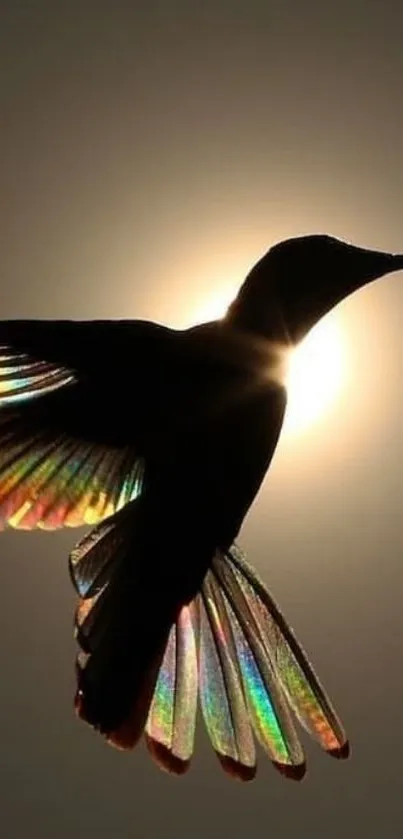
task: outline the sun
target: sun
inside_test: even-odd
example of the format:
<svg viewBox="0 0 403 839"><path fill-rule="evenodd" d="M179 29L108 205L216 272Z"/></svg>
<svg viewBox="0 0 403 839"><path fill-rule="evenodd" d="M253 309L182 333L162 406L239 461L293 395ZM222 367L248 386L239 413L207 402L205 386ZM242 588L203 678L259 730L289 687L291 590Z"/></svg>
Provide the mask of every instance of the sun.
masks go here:
<svg viewBox="0 0 403 839"><path fill-rule="evenodd" d="M341 326L336 315L331 314L317 324L299 346L292 353L289 360L287 378L288 404L284 424L284 432L290 434L302 433L315 424L328 413L340 394L346 379L346 368Z"/></svg>

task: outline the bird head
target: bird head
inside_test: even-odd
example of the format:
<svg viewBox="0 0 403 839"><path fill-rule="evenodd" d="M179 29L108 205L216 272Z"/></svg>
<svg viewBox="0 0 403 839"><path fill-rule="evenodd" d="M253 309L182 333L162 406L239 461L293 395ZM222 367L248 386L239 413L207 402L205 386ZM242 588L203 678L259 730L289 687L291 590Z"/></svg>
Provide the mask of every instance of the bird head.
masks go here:
<svg viewBox="0 0 403 839"><path fill-rule="evenodd" d="M403 255L365 249L327 235L311 235L282 241L271 248L252 269L228 313L229 318L261 333L296 344L321 317L346 297L370 282L392 272L403 269Z"/></svg>

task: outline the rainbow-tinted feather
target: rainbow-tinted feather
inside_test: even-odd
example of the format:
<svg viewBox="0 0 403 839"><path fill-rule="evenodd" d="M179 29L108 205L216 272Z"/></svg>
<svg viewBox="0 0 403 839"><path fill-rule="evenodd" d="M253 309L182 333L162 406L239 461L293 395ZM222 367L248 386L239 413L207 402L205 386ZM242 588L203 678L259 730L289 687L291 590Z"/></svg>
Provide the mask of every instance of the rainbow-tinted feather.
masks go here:
<svg viewBox="0 0 403 839"><path fill-rule="evenodd" d="M237 651L249 713L256 736L272 761L281 765L300 766L304 765L304 754L300 744L281 690L278 686L268 658L258 649L258 645L249 643L233 610L227 601L227 608L229 613Z"/></svg>
<svg viewBox="0 0 403 839"><path fill-rule="evenodd" d="M191 609L186 606L181 610L176 623L171 630L165 654L159 674L147 721L146 730L147 743L153 756L162 767L170 771L182 774L188 766L193 750L196 721L198 675L197 670L197 654L194 628Z"/></svg>
<svg viewBox="0 0 403 839"><path fill-rule="evenodd" d="M94 524L113 514L140 493L143 476L143 465L128 448L116 449L79 440L62 433L49 432L44 429L36 434L24 423L24 415L18 412L18 404L21 400L28 401L50 393L55 390L72 386L76 379L72 371L51 363L33 359L25 353L15 353L2 346L0 350L0 527L5 525L26 530L37 528L48 530Z"/></svg>
<svg viewBox="0 0 403 839"><path fill-rule="evenodd" d="M306 655L280 611L257 574L246 562L238 549L232 547L231 552L232 563L231 570L248 604L255 623L256 634L260 637L274 668L280 683L289 703L303 727L316 739L325 750L336 753L344 748L346 741L344 730L336 714Z"/></svg>
<svg viewBox="0 0 403 839"><path fill-rule="evenodd" d="M119 468L126 464L127 454L125 450L113 452L85 444L72 444L68 438L60 438L51 444L34 440L31 452L17 452L10 463L10 449L5 463L0 452L0 522L21 529L31 529L35 527L46 529L55 529L63 526L72 527L94 524L111 515L140 493L143 471L140 461L133 461L130 472L111 483L110 472L119 473Z"/></svg>
<svg viewBox="0 0 403 839"><path fill-rule="evenodd" d="M226 773L244 780L253 779L256 769L256 758L252 730L275 767L288 777L300 779L305 773L304 752L294 724L293 714L326 751L337 757L347 757L348 745L342 726L303 651L264 586L247 563L238 549L234 546L228 554L218 553L204 581L202 591L192 603L190 612L198 617L192 623L196 639L200 704L209 737ZM174 711L186 706L184 695L177 696L177 678L176 627L173 627L152 703L146 731L149 740L151 734L153 746L151 752L159 764L172 771L180 771L174 759L179 749L173 750ZM187 662L194 674L196 652L180 659ZM191 701L195 701L196 676L191 679ZM186 754L186 766L191 756L190 740ZM194 707L192 703L191 730L193 739Z"/></svg>
<svg viewBox="0 0 403 839"><path fill-rule="evenodd" d="M231 636L231 632L220 591L215 587L213 576L209 572L205 579L202 595L198 598L199 620L199 644L200 700L205 724L212 744L225 769L231 774L246 780L254 777L256 762L255 746L242 687L242 678Z"/></svg>
<svg viewBox="0 0 403 839"><path fill-rule="evenodd" d="M14 353L6 347L0 347L0 402L10 404L60 388L74 381L74 374L70 371L50 363L33 359L24 353Z"/></svg>

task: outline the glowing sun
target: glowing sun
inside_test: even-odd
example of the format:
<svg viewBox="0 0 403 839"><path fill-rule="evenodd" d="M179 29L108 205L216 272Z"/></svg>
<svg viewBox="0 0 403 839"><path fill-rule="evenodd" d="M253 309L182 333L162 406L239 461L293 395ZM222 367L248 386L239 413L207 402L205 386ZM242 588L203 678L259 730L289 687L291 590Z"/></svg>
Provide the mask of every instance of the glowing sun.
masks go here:
<svg viewBox="0 0 403 839"><path fill-rule="evenodd" d="M300 433L315 423L326 414L339 396L346 377L345 357L341 329L336 316L331 315L318 323L299 346L291 354L288 367L287 382L288 403L284 425L284 431L290 433Z"/></svg>

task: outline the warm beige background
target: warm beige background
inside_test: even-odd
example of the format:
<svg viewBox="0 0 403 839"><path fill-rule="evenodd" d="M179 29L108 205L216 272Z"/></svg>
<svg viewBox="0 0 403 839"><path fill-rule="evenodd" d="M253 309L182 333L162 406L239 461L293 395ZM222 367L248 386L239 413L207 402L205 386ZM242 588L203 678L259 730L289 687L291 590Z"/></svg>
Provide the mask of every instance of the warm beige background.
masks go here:
<svg viewBox="0 0 403 839"><path fill-rule="evenodd" d="M389 0L341 0L337 2L148 0L144 2L3 0L0 13L0 238L0 317L147 317L180 325L224 282L236 287L253 261L275 240L299 233L325 231L373 247L403 250L403 12ZM0 537L0 831L6 839L139 838L149 839L326 838L396 839L403 827L401 779L403 680L403 432L403 275L395 275L365 290L339 308L349 357L349 379L339 401L322 423L300 438L282 440L267 482L244 528L243 543L300 634L345 717L353 745L352 762L338 765L309 745L310 772L302 786L289 785L262 759L258 779L250 786L233 785L223 775L201 732L192 771L182 780L171 779L155 770L142 749L129 757L113 751L74 718L71 706L73 688L72 591L67 572L67 554L79 534L5 534Z"/></svg>

